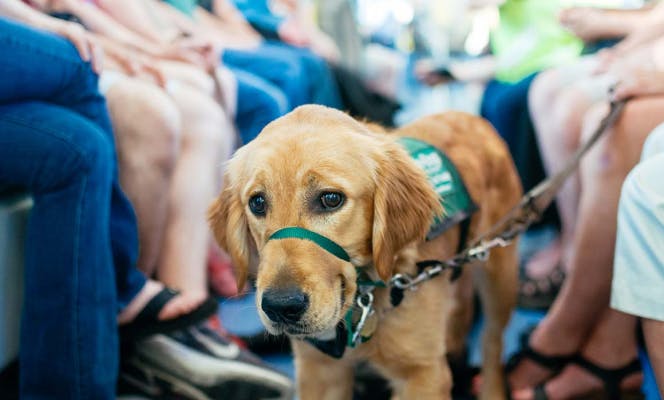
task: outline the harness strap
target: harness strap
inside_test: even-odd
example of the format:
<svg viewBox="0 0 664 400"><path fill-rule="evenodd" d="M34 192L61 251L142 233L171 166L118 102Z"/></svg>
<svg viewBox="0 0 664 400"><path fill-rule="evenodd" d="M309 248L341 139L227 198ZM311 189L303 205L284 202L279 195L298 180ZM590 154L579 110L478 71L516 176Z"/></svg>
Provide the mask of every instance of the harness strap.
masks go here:
<svg viewBox="0 0 664 400"><path fill-rule="evenodd" d="M268 239L268 240L292 238L308 240L313 242L331 254L347 262L350 262L350 257L346 251L338 244L328 238L317 233L301 227L285 227L273 233Z"/></svg>

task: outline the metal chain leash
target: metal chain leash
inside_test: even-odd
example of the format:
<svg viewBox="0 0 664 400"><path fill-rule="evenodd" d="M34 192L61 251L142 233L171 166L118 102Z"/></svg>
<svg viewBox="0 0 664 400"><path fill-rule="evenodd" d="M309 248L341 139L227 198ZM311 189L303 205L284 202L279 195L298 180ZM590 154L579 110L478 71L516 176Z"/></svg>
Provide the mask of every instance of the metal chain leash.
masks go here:
<svg viewBox="0 0 664 400"><path fill-rule="evenodd" d="M497 247L506 247L513 243L517 236L526 231L532 224L540 219L546 209L551 203L565 181L577 168L581 159L600 137L616 120L622 111L626 102L626 100L611 103L609 112L587 142L572 155L565 166L558 173L542 182L525 194L517 206L512 209L507 215L472 242L468 248L447 260L440 261L424 268L419 274L413 277L406 274L395 274L390 281L390 285L404 290L406 289L415 290L418 285L435 277L447 269L458 271L463 265L477 261L483 262L487 260L491 250Z"/></svg>
<svg viewBox="0 0 664 400"><path fill-rule="evenodd" d="M413 276L403 273L395 274L388 283L387 288L394 287L401 290L416 290L419 285L439 275L446 270L453 270L452 280L456 279L460 274L462 266L477 261L483 262L487 261L491 250L495 248L510 246L519 235L527 230L532 224L540 219L565 181L577 168L581 159L600 137L615 121L623 110L626 100L616 102L612 101L610 111L587 142L573 154L563 169L553 176L540 183L524 195L518 205L482 235L475 239L468 248L446 260L429 262L417 275ZM351 342L353 346L358 342L367 319L374 311L373 302L374 298L373 291L378 285L363 285L356 300L361 310L361 315L360 319L355 327Z"/></svg>

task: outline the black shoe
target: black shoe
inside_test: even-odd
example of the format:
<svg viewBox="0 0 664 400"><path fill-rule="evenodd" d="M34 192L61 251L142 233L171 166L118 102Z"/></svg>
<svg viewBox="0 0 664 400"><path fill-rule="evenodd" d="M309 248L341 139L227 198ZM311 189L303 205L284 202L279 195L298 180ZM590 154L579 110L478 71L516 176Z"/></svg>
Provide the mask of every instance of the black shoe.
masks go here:
<svg viewBox="0 0 664 400"><path fill-rule="evenodd" d="M241 349L234 343L218 335L210 329L201 326L190 328L166 335L154 335L137 344L132 354L124 361L120 372L119 385L119 393L122 397L129 395L145 396L158 399L230 399L239 400L270 399L292 399L294 395L294 385L290 378L265 365L262 361L248 352Z"/></svg>

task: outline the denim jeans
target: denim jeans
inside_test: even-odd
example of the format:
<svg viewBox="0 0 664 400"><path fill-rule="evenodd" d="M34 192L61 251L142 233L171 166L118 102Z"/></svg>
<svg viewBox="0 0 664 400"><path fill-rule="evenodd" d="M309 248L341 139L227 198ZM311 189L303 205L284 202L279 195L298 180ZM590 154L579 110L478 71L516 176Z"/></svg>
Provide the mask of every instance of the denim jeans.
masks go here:
<svg viewBox="0 0 664 400"><path fill-rule="evenodd" d="M247 143L255 138L268 123L290 111L289 101L281 90L270 83L259 77L240 69L232 68L231 69L238 83L237 104L237 110L235 120L243 144Z"/></svg>
<svg viewBox="0 0 664 400"><path fill-rule="evenodd" d="M291 109L303 104L313 103L341 109L342 104L338 88L330 69L324 60L305 49L298 48L276 41L267 41L262 43L260 47L253 51L226 49L223 56L223 62L231 68L241 69L259 77L273 84L283 91L289 101Z"/></svg>
<svg viewBox="0 0 664 400"><path fill-rule="evenodd" d="M62 399L114 399L118 364L117 312L137 294L145 283L145 277L134 268L138 249L137 227L132 208L119 187L113 138L104 98L97 92L97 77L68 41L0 18L0 170L0 188L19 187L33 194L34 206L30 215L26 243L25 290L20 343L21 399L55 398Z"/></svg>

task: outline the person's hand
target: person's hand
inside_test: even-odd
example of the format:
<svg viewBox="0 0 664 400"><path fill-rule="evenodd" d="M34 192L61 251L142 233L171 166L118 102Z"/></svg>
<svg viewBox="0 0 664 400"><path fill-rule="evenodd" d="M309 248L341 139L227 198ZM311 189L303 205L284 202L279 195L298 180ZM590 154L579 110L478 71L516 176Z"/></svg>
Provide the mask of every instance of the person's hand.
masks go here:
<svg viewBox="0 0 664 400"><path fill-rule="evenodd" d="M618 81L614 87L611 96L613 100L622 100L637 96L664 95L664 71L649 69L634 69L629 72L625 71L622 75L618 77Z"/></svg>
<svg viewBox="0 0 664 400"><path fill-rule="evenodd" d="M596 63L593 72L595 75L604 74L610 69L611 65L615 60L617 58L615 50L610 48L599 50L595 55Z"/></svg>
<svg viewBox="0 0 664 400"><path fill-rule="evenodd" d="M102 69L103 59L103 52L100 46L96 44L94 40L80 24L66 21L54 20L54 22L49 26L43 28L70 41L76 48L79 54L84 61L91 63L93 69L96 73L100 73Z"/></svg>
<svg viewBox="0 0 664 400"><path fill-rule="evenodd" d="M122 72L129 76L140 76L152 81L162 87L166 86L167 79L164 73L158 66L158 61L148 56L140 54L136 52L124 51L109 51L108 56Z"/></svg>
<svg viewBox="0 0 664 400"><path fill-rule="evenodd" d="M292 45L300 47L307 47L310 43L310 39L305 28L296 20L290 18L283 21L278 28L277 32L280 39L285 42Z"/></svg>
<svg viewBox="0 0 664 400"><path fill-rule="evenodd" d="M559 20L562 26L563 26L585 42L591 42L602 38L602 24L603 10L598 8L586 7L574 7L561 10L559 16Z"/></svg>
<svg viewBox="0 0 664 400"><path fill-rule="evenodd" d="M158 56L163 58L186 62L203 68L208 71L212 70L219 64L220 60L221 48L206 40L195 37L182 37L167 45L159 52Z"/></svg>

